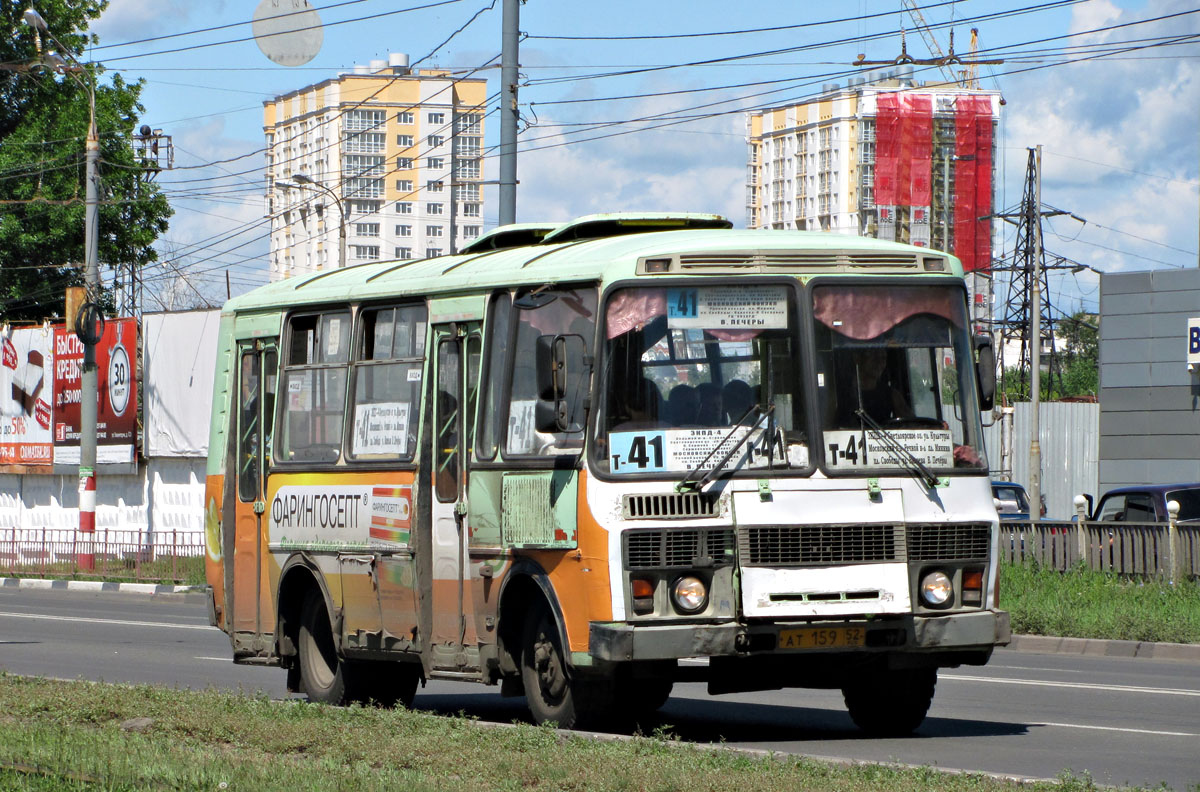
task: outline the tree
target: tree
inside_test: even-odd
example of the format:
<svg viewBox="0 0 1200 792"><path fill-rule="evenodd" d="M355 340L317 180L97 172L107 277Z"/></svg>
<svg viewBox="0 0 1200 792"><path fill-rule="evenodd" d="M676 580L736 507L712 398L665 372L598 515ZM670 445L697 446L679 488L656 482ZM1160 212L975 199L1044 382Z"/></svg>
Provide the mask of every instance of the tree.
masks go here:
<svg viewBox="0 0 1200 792"><path fill-rule="evenodd" d="M1080 311L1056 321L1057 336L1062 342L1056 365L1060 373L1061 385L1051 390L1046 377L1042 377L1041 400L1057 400L1066 398L1096 396L1098 392L1098 341L1099 315ZM1027 401L1031 398L1029 381L1022 383L1019 368L1007 366L1001 379L1002 390L1008 402Z"/></svg>
<svg viewBox="0 0 1200 792"><path fill-rule="evenodd" d="M3 72L0 114L0 205L0 317L37 320L63 315L65 287L83 284L85 193L85 144L89 117L87 84L95 78L96 121L100 145L99 257L102 275L117 264L142 266L158 258L151 244L165 231L172 211L164 195L135 157L130 138L144 109L138 101L143 83L128 84L118 75L104 83L101 70L62 75L40 67L23 71L22 66L39 60L33 29L21 22L24 4L7 4L0 16L6 18L14 35L0 46L0 61L20 70ZM56 39L74 52L96 38L87 33L87 23L99 16L109 0L40 0L35 4ZM43 36L43 50L57 48Z"/></svg>

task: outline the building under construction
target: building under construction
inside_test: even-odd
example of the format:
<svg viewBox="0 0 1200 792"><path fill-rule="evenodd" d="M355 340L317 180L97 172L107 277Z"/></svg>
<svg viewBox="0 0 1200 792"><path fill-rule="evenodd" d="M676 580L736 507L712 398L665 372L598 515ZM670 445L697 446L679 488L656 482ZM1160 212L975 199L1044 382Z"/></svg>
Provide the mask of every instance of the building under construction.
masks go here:
<svg viewBox="0 0 1200 792"><path fill-rule="evenodd" d="M969 273L990 267L993 202L995 132L1002 103L999 92L964 88L952 83L918 84L909 64L852 78L848 85L829 84L816 99L750 114L747 120L748 148L747 225L752 228L819 230L870 236L951 251L960 258Z"/></svg>

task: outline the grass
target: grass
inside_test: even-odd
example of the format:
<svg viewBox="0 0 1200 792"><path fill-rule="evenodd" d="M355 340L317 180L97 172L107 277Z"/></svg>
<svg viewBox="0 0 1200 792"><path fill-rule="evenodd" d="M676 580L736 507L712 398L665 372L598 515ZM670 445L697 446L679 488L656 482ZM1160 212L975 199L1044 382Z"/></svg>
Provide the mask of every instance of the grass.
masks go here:
<svg viewBox="0 0 1200 792"><path fill-rule="evenodd" d="M96 580L110 582L175 582L187 585L205 585L205 556L195 556L179 557L173 561L167 556L144 562L136 566L130 561L96 558L97 569L86 571L79 570L74 562L61 561L45 564L37 563L0 566L0 576L79 580Z"/></svg>
<svg viewBox="0 0 1200 792"><path fill-rule="evenodd" d="M910 769L884 765L842 765L779 755L768 758L679 743L665 733L622 741L597 741L526 724L491 729L466 719L399 710L325 707L296 700L270 702L265 697L45 680L0 675L0 790L303 790L307 792L373 790L579 790L610 792L674 790L756 792L821 790L927 792L1050 790L1077 792L1096 789L1090 778L1066 775L1059 783L1018 784L972 774L949 775L929 768ZM135 718L151 720L139 730L128 723Z"/></svg>
<svg viewBox="0 0 1200 792"><path fill-rule="evenodd" d="M1186 580L1173 585L1154 579L1131 579L1112 574L1077 568L1064 573L1031 565L1002 564L1000 576L1000 607L1010 612L1013 632L1054 636L1182 643L1200 643L1200 581Z"/></svg>

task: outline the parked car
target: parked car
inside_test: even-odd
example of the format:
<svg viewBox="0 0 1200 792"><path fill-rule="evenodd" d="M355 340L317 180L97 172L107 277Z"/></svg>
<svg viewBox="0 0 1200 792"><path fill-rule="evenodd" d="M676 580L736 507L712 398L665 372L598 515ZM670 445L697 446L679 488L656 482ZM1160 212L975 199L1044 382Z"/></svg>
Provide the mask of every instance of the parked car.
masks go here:
<svg viewBox="0 0 1200 792"><path fill-rule="evenodd" d="M1027 493L1022 485L1014 482L995 480L991 482L993 497L996 502L998 514L1001 520L1026 521L1030 519L1030 505Z"/></svg>
<svg viewBox="0 0 1200 792"><path fill-rule="evenodd" d="M1178 521L1182 523L1200 523L1200 483L1189 484L1143 485L1122 487L1111 490L1104 495L1094 509L1089 508L1089 520L1107 522L1166 522L1168 518L1166 503L1173 500L1179 503ZM1092 496L1084 495L1091 508Z"/></svg>

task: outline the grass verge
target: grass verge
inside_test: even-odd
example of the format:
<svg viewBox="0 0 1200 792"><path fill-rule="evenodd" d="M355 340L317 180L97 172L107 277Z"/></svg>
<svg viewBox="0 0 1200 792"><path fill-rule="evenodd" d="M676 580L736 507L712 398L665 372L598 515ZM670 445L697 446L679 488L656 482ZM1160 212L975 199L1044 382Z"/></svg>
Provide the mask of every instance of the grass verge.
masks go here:
<svg viewBox="0 0 1200 792"><path fill-rule="evenodd" d="M524 724L506 728L486 728L465 719L398 710L331 708L299 701L271 702L264 698L217 693L55 681L0 675L0 790L289 790L354 792L358 790L566 790L675 790L803 791L818 790L933 792L1051 789L1063 792L1097 789L1088 777L1065 776L1059 783L1015 784L980 775L950 775L927 768L910 769L876 765L845 766L792 757L756 758L711 747L683 745L663 734L629 741L597 741Z"/></svg>
<svg viewBox="0 0 1200 792"><path fill-rule="evenodd" d="M1200 581L1186 581L1173 585L1154 579L1131 579L1077 567L1065 573L1032 565L1003 564L1000 573L1000 607L1011 613L1013 633L1019 633L1071 637L1183 643L1200 643Z"/></svg>

